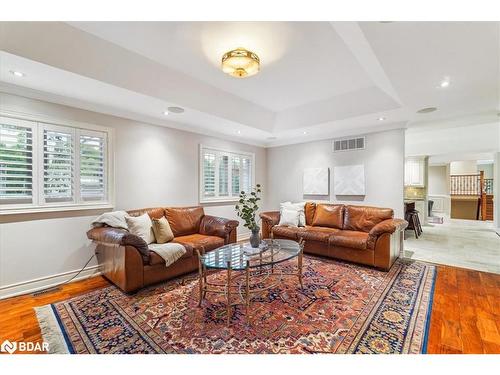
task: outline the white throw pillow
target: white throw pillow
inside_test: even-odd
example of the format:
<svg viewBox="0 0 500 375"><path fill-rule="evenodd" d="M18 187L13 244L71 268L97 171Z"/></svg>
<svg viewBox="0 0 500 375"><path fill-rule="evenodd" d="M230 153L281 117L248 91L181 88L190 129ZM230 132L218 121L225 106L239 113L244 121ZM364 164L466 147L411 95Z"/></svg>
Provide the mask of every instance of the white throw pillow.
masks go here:
<svg viewBox="0 0 500 375"><path fill-rule="evenodd" d="M302 226L302 227L306 225L305 216L305 202L293 203L289 201L288 202L284 202L280 204L280 212L284 210L282 209L294 210L298 211L299 215L298 226Z"/></svg>
<svg viewBox="0 0 500 375"><path fill-rule="evenodd" d="M129 232L141 238L148 244L155 242L154 233L152 227L152 221L148 214L146 213L138 217L128 216L125 217L129 230Z"/></svg>
<svg viewBox="0 0 500 375"><path fill-rule="evenodd" d="M279 225L290 226L292 226L297 227L299 223L299 211L285 208L281 210L280 219Z"/></svg>

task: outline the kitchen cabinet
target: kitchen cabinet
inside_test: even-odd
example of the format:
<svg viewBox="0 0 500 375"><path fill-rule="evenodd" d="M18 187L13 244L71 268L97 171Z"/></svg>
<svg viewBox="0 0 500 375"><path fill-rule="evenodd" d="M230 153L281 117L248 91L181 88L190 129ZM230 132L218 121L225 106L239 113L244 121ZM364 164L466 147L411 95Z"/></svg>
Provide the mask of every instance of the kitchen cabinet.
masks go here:
<svg viewBox="0 0 500 375"><path fill-rule="evenodd" d="M405 159L405 167L404 180L405 186L421 187L425 187L425 162L424 158L409 157Z"/></svg>

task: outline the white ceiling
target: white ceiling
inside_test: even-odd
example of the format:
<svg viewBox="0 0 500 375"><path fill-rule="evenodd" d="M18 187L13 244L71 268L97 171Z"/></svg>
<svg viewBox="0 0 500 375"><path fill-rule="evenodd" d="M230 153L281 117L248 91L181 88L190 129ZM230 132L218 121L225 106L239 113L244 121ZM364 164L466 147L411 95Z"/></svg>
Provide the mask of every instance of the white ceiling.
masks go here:
<svg viewBox="0 0 500 375"><path fill-rule="evenodd" d="M329 23L319 22L159 22L144 23L140 22L75 22L71 25L92 34L205 82L213 86L243 98L275 112L369 87L374 85ZM250 79L236 79L223 73L220 68L220 59L224 53L238 47L244 47L257 53L261 61L261 73Z"/></svg>
<svg viewBox="0 0 500 375"><path fill-rule="evenodd" d="M412 126L431 126L498 121L497 113L500 107L499 23L493 22L330 22L115 22L27 23L0 23L0 32L4 37L0 42L0 89L75 106L162 125L229 138L248 143L271 146ZM219 67L221 55L226 51L240 46L253 50L262 60L261 73L246 79L236 79L222 73ZM168 105L179 105L186 109L185 114L164 116L162 112ZM419 108L437 106L439 111L424 115L415 113ZM9 70L19 70L27 73L24 78L13 77ZM449 78L450 86L444 89L438 85L445 76Z"/></svg>

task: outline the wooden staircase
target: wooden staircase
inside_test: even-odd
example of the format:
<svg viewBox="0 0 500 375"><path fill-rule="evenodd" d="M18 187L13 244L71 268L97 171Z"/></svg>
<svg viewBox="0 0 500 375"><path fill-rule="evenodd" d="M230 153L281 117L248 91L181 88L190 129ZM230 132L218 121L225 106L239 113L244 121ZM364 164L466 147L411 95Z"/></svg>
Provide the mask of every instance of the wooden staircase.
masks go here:
<svg viewBox="0 0 500 375"><path fill-rule="evenodd" d="M494 220L493 212L494 212L493 198L493 194L485 194L485 199L484 212L485 214L483 220Z"/></svg>
<svg viewBox="0 0 500 375"><path fill-rule="evenodd" d="M472 202L476 212L475 216L476 220L493 220L493 179L485 179L483 170L479 174L469 175L450 175L450 193L452 200L452 218L453 216L453 201L460 202L458 201L476 201ZM471 217L470 208L465 211L470 213L466 215ZM469 202L469 208L471 203Z"/></svg>

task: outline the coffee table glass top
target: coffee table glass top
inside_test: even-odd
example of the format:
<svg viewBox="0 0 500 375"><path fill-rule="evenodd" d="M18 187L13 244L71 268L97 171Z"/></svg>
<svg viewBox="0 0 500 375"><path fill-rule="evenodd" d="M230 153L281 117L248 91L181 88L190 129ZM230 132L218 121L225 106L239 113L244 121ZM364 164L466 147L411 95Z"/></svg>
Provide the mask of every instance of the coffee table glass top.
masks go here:
<svg viewBox="0 0 500 375"><path fill-rule="evenodd" d="M251 268L268 266L276 264L298 256L300 252L300 247L297 242L290 240L269 240L262 240L265 249L259 252L251 248L250 244L246 243L242 244L228 244L207 253L201 257L201 261L206 268L213 269L226 269L229 267L233 270L246 270L247 264Z"/></svg>

